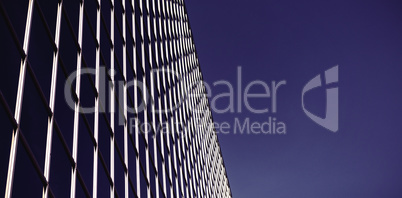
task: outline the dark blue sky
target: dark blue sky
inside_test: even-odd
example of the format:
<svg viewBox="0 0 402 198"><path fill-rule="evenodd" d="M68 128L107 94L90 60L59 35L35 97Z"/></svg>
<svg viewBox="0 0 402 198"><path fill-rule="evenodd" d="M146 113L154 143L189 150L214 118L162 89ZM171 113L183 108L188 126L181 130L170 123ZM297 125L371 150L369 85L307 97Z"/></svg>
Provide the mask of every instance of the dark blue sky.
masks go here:
<svg viewBox="0 0 402 198"><path fill-rule="evenodd" d="M187 0L186 4L204 78L210 84L218 80L227 80L236 84L236 66L242 66L243 90L247 83L258 79L266 82L286 80L287 84L278 90L278 113L254 114L243 109L243 113L212 113L216 123L228 122L233 124L235 119L242 120L249 118L250 122L264 122L271 116L286 123L287 135L259 135L219 134L220 143L234 197L272 197L276 198L313 197L317 198L354 197L402 197L402 191L402 102L402 80L400 76L402 72L402 3L398 1L321 1L317 0L299 1L273 1L253 0L247 1L233 0L203 1ZM339 65L339 130L336 134L316 124L304 114L301 105L301 94L303 86L312 78L335 65ZM313 91L305 97L307 108L318 115L325 115L325 88ZM252 99L250 103L254 106L261 108L270 107L271 99ZM227 87L220 85L212 88L212 97L228 91ZM217 102L219 107L225 108L229 101L224 98ZM261 89L253 91L261 93Z"/></svg>

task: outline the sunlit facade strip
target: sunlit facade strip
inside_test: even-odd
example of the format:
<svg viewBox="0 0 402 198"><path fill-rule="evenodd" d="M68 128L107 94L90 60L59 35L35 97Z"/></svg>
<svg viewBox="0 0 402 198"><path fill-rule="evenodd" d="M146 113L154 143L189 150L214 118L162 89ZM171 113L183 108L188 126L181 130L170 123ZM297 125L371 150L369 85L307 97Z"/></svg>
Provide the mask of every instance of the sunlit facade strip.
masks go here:
<svg viewBox="0 0 402 198"><path fill-rule="evenodd" d="M0 93L1 104L12 125L7 175L4 188L5 197L27 193L33 197L106 197L153 197L157 198L202 197L232 197L231 192L205 89L186 8L183 0L103 0L57 1L47 4L34 0L29 0L27 7L24 37L21 45L15 27L22 25L14 21L8 10L8 4L0 2L2 17L11 36L20 56L19 75L14 115L9 105L13 93ZM31 43L31 29L36 30L41 28L48 33L43 42L50 42L51 46L34 46L50 52L50 56L31 57L27 54ZM38 93L44 112L30 119L34 122L45 123L46 129L29 127L20 116L31 113L26 106L35 105L36 100L30 100L32 91ZM31 162L25 166L32 166L39 180L31 180L21 169L20 161L26 158ZM27 72L35 87L31 92L26 86ZM52 59L51 65L41 65L40 59ZM39 181L40 189L27 183ZM38 71L51 70L49 77ZM67 97L62 94L72 98L72 105L68 106ZM43 84L42 79L46 79L51 85ZM23 188L26 192L14 191ZM39 141L43 136L46 141Z"/></svg>

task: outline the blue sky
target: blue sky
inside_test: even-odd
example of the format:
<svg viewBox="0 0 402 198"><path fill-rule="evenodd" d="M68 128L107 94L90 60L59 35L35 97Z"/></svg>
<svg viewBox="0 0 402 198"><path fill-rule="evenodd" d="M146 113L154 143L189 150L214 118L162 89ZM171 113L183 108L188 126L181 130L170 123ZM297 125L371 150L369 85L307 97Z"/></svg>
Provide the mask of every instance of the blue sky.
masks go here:
<svg viewBox="0 0 402 198"><path fill-rule="evenodd" d="M248 119L252 122L266 122L270 116L286 123L287 131L286 135L261 135L219 134L220 143L234 197L270 197L279 198L308 197L400 197L402 193L402 126L401 122L402 96L400 91L402 87L402 55L402 25L402 3L398 1L267 1L255 0L245 1L235 0L203 1L187 0L186 4L205 82L211 85L218 80L226 80L236 85L236 71L238 66L242 66L242 88L255 79L266 82L286 80L286 84L278 90L278 109L276 113L255 114L243 108L242 112L213 113L215 122L220 123ZM312 78L335 65L339 65L339 130L335 134L316 124L304 114L301 105L301 94L303 86ZM306 108L318 115L325 115L325 88L319 88L305 96ZM249 100L252 106L260 108L270 107L270 99L262 98ZM228 91L227 86L212 86L212 97ZM218 99L216 105L222 109L228 105L229 99ZM257 87L253 91L260 94L262 89Z"/></svg>

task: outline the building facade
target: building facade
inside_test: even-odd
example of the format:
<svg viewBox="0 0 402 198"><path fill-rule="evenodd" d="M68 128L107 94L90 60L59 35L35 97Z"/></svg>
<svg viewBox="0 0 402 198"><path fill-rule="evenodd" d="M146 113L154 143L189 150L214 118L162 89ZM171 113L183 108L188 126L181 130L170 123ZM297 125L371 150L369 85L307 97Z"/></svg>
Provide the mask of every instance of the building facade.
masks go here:
<svg viewBox="0 0 402 198"><path fill-rule="evenodd" d="M2 128L1 143L1 181L5 197L116 197L231 197L231 192L203 81L185 5L183 0L86 0L60 1L31 0L0 2L2 20L0 24L2 35L0 40L3 63L0 78L0 97L2 108L0 115Z"/></svg>

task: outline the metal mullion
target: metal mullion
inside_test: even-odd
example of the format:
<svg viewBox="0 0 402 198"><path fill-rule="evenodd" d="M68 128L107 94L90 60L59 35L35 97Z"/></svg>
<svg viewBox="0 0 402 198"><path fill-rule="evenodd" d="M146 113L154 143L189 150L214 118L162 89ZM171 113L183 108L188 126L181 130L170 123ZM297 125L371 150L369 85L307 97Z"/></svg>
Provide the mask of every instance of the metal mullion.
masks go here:
<svg viewBox="0 0 402 198"><path fill-rule="evenodd" d="M160 68L162 68L162 74L163 90L165 90L165 82L164 65L165 65L164 61L163 48L162 29L162 22L161 9L160 0L158 0L157 10L158 12L159 26L159 32L160 42L159 40L161 57L162 64ZM162 156L162 171L163 189L163 193L165 197L167 197L166 186L166 169L164 151L164 143L165 139L163 133L160 134L160 138L161 146L160 144ZM163 126L162 119L162 113L163 115L162 108L162 96L160 96L159 99L159 114L160 122ZM158 89L159 89L160 93L162 92L160 87L160 83L158 82ZM160 77L159 76L157 81L160 81Z"/></svg>
<svg viewBox="0 0 402 198"><path fill-rule="evenodd" d="M189 192L191 185L191 184L189 180L190 175L189 172L189 167L188 162L189 158L188 153L188 148L186 145L186 137L182 137L181 136L182 144L183 149L184 147L183 153L183 157L182 161L184 166L183 165L184 179L185 189L186 197L189 197ZM185 132L184 133L185 136L187 136L188 130L187 126L186 124L183 128Z"/></svg>
<svg viewBox="0 0 402 198"><path fill-rule="evenodd" d="M164 1L162 1L164 14L164 22L165 38L166 38L165 42L166 56L167 62L166 67L167 65L167 70L169 73L173 71L169 67L169 65L173 64L172 50L171 31L170 14L169 7L169 3ZM169 155L168 157L169 165L169 179L171 183L170 187L170 191L171 197L176 196L178 195L174 195L173 186L174 185L172 185L175 180L176 186L177 187L178 187L177 182L176 172L175 163L176 165L175 156L175 144L173 140L172 144L168 143ZM170 117L170 121L171 123L169 129L170 129L168 135L168 142L169 142L170 138L174 135L174 132L172 126L174 125L173 118L174 117ZM169 102L169 111L172 111L172 90L170 89L168 90ZM172 74L168 74L168 82L167 87L171 87L171 78L173 78L174 77L170 75ZM178 191L176 187L176 192L178 193ZM172 174L172 170L174 174L173 176ZM174 148L170 148L170 146L172 147ZM172 155L173 152L173 157Z"/></svg>
<svg viewBox="0 0 402 198"><path fill-rule="evenodd" d="M168 23L170 39L171 42L170 43L171 54L173 64L175 63L177 56L176 58L175 49L175 34L173 21L174 21L173 4L171 0L168 0L169 4L167 7L168 12L169 16L169 23ZM172 70L174 70L174 65L173 65L172 66ZM173 83L175 83L174 81Z"/></svg>
<svg viewBox="0 0 402 198"><path fill-rule="evenodd" d="M168 18L169 39L170 54L171 60L171 71L176 72L177 72L176 67L177 57L175 51L176 53L175 46L175 34L173 22L174 18L174 14L172 10L172 1L169 0L169 6L167 6ZM171 88L175 89L174 88L174 87L176 84L176 82L174 74L172 72L172 83Z"/></svg>
<svg viewBox="0 0 402 198"><path fill-rule="evenodd" d="M172 15L173 15L171 20L173 32L172 32L174 40L173 41L173 48L175 60L175 71L180 73L179 74L181 75L181 73L179 69L179 62L180 56L181 56L179 52L178 39L179 36L178 33L177 21L176 4L174 1L171 1L171 9ZM179 83L178 81L177 83Z"/></svg>
<svg viewBox="0 0 402 198"><path fill-rule="evenodd" d="M166 140L166 144L167 152L168 155L166 160L166 155L164 162L167 163L167 164L165 168L168 175L168 177L170 185L170 191L172 195L172 189L171 185L172 181L171 174L171 159L170 142L170 135L169 135L171 131L170 132L169 121L170 121L167 113L165 114L166 120L165 122L167 126L167 132L164 136ZM165 93L164 98L164 106L166 112L167 110L168 105L167 98L167 93ZM167 191L165 189L166 193L167 195ZM163 186L166 187L166 186L167 185ZM166 181L166 178L165 179Z"/></svg>
<svg viewBox="0 0 402 198"><path fill-rule="evenodd" d="M199 161L204 164L200 166L201 177L200 180L202 196L205 194L206 184L205 186L206 180L206 175L205 168L207 165L205 160L206 156L205 147L205 135L206 134L202 133L202 127L201 125L201 130L198 130L198 134L200 134L200 148ZM199 114L196 114L197 119L197 125L199 119L200 121ZM199 102L197 102L197 110L199 107Z"/></svg>
<svg viewBox="0 0 402 198"><path fill-rule="evenodd" d="M52 75L51 86L50 97L49 102L50 102L49 106L53 114L54 111L56 90L57 74L58 63L59 55L59 49L60 31L61 27L62 9L63 1L60 1L58 4L57 18L56 21L55 40L54 42L56 46L56 51L54 52L53 59ZM48 182L49 181L50 165L51 159L51 152L53 136L53 129L54 115L52 114L48 119L47 137L46 144L45 162L44 169L44 175ZM47 186L43 188L43 193L42 197L48 197L48 186Z"/></svg>
<svg viewBox="0 0 402 198"><path fill-rule="evenodd" d="M160 32L159 30L160 38L161 57L162 63L162 78L163 84L162 82L164 94L166 94L166 83L165 72L165 68L167 65L167 55L168 54L164 53L164 44L166 41L166 27L166 23L164 9L164 0L160 0L158 0L158 4L159 20L159 24ZM162 6L161 8L161 4L160 1L162 1ZM163 24L162 21L162 16L163 18ZM166 108L165 111L167 110Z"/></svg>
<svg viewBox="0 0 402 198"><path fill-rule="evenodd" d="M192 173L191 171L192 186L193 190L191 196L192 197L194 197L194 194L197 195L198 183L196 182L198 178L197 171L197 167L198 163L196 159L195 149L196 151L197 149L197 141L196 137L197 135L195 132L193 136L192 137L192 141L191 139L192 144L190 148L190 156L192 168L191 169ZM190 127L192 131L196 131L195 130L193 123L193 119L191 118L190 118Z"/></svg>
<svg viewBox="0 0 402 198"><path fill-rule="evenodd" d="M170 157L171 173L172 187L171 192L173 197L174 190L173 187L173 183L174 183L176 187L175 189L176 193L174 196L178 197L178 189L177 164L177 160L176 143L174 135L175 134L174 125L174 118L172 114L170 117L170 123L171 121L170 128L171 128L170 133L169 139L171 140L170 153ZM171 99L170 100L171 102Z"/></svg>
<svg viewBox="0 0 402 198"><path fill-rule="evenodd" d="M207 162L206 170L207 174L207 178L208 184L207 182L208 190L209 193L212 197L213 193L212 188L213 188L212 183L212 176L211 165L212 167L211 160L212 156L211 155L211 144L209 143L207 147L207 158L206 156ZM203 121L205 130L207 133L208 142L211 142L211 136L207 129L206 124L205 117L205 113L203 116Z"/></svg>
<svg viewBox="0 0 402 198"><path fill-rule="evenodd" d="M203 156L205 164L202 170L204 177L204 188L208 197L210 197L210 191L209 193L210 187L208 180L209 182L209 153L205 151L208 150L207 146L205 146L206 142L205 137L207 135L204 135L203 142L203 148L202 146L203 152ZM202 129L203 131L204 129L204 125Z"/></svg>
<svg viewBox="0 0 402 198"><path fill-rule="evenodd" d="M164 135L161 130L160 137L160 148L161 156L162 170L159 172L162 172L162 191L165 197L167 196L166 187L166 170L165 163L164 148L164 144L165 138L164 140ZM158 0L157 10L158 16L159 25L158 26L158 33L155 34L161 39L159 39L160 51L161 55L159 56L163 57L163 50L162 29L162 19L160 5L160 1ZM162 97L160 93L162 92L160 87L161 85L160 80L161 82L161 75L160 77L159 72L158 70L157 83L158 88L159 92L158 101L159 118L159 122L163 128L162 117L162 108L161 110L162 104ZM161 58L162 63L161 67L158 63L158 68L162 68L163 84L165 83L164 80L165 80L164 73L164 63L163 58ZM158 40L156 38L156 45L158 44ZM164 90L166 89L163 86Z"/></svg>
<svg viewBox="0 0 402 198"><path fill-rule="evenodd" d="M178 7L177 3L175 3L173 4L174 8L173 10L175 17L174 23L175 29L175 44L176 48L177 64L176 68L179 72L181 78L183 74L181 66L182 62L183 55L180 41L181 33L179 25L179 16L177 12L178 12ZM180 80L179 84L181 84L182 81ZM182 97L182 95L179 96ZM181 85L180 86L181 88Z"/></svg>
<svg viewBox="0 0 402 198"><path fill-rule="evenodd" d="M94 124L94 132L93 137L96 144L94 145L93 162L93 180L92 197L96 198L97 196L97 192L98 186L97 188L98 180L98 167L99 147L98 143L99 129L99 98L100 76L100 58L101 54L100 43L100 25L101 27L100 21L101 7L100 3L102 3L98 0L97 1L97 9L96 32L96 50L95 71L96 69L95 76L95 88L96 92L95 101ZM92 27L90 23L89 18L86 12L85 13L86 17L92 32Z"/></svg>
<svg viewBox="0 0 402 198"><path fill-rule="evenodd" d="M142 76L145 76L145 50L144 41L145 43L144 34L144 20L145 20L143 16L143 9L142 0L138 0L140 1L140 27L141 31L140 32L142 41L141 42L141 53L142 59L141 57L142 65L141 64L144 75ZM143 82L145 82L144 79L143 77Z"/></svg>
<svg viewBox="0 0 402 198"><path fill-rule="evenodd" d="M153 163L154 164L155 180L156 198L159 198L159 189L158 164L157 166L158 158L158 153L157 138L158 130L156 127L156 115L155 109L156 111L155 104L156 104L155 99L156 101L154 88L155 86L155 81L154 79L155 75L153 71L154 68L159 68L158 51L157 44L158 40L156 34L156 22L155 5L155 1L152 2L153 24L153 30L151 27L151 23L150 25L151 18L149 14L148 17L148 30L152 29L153 33L152 34L154 37L154 43L153 43L155 51L155 56L154 56L156 64L156 65L151 64L151 71L150 75L151 79L150 78L151 84L151 96L153 101L151 105L152 120L152 124L155 133L153 137L154 154ZM159 73L158 71L156 78L156 84L157 92L159 92ZM150 40L149 45L150 57L152 54L152 45ZM158 97L157 99L159 104L160 98L158 93ZM152 59L150 63L153 63ZM148 13L150 13L149 10ZM150 32L147 33L150 34Z"/></svg>
<svg viewBox="0 0 402 198"><path fill-rule="evenodd" d="M136 123L135 128L135 141L134 145L133 145L136 152L136 171L135 169L136 177L136 195L137 197L141 197L140 190L140 166L139 147L138 124L137 126L138 120L138 101L137 96L138 92L137 87L137 62L136 35L132 38L134 39L133 44L133 64L132 66L135 73L134 78L134 85L133 89L134 97L135 120ZM132 31L135 35L137 27L136 26L136 22L135 9L136 9L134 0L131 0L132 14Z"/></svg>
<svg viewBox="0 0 402 198"><path fill-rule="evenodd" d="M183 96L185 99L185 107L186 107L185 111L186 115L188 114L189 110L189 102L190 102L186 96L188 96L188 80L189 78L187 57L188 57L187 52L185 52L186 54L185 56L184 51L184 45L185 45L183 40L184 36L184 27L183 22L184 18L183 13L183 9L181 5L180 6L180 15L181 21L180 19L181 25L181 35L180 39L181 43L181 50L183 55L182 66L185 72L183 84L184 88ZM191 157L190 155L189 157L189 149L187 149L187 172L186 177L188 180L188 176L191 176L190 169L189 171L190 160L193 161ZM193 195L193 185L190 185L191 189L190 188L192 197ZM188 136L190 135L189 133L187 137L186 135L186 144L190 144L188 142ZM190 122L187 127L187 128L190 132ZM188 121L188 118L184 119ZM191 169L193 169L192 166ZM186 195L189 196L189 194Z"/></svg>
<svg viewBox="0 0 402 198"><path fill-rule="evenodd" d="M191 177L190 167L191 169L190 162L190 157L189 153L190 145L187 146L185 145L185 150L183 163L185 166L184 165L185 179L187 188L186 189L186 194L188 198L189 196L189 191L190 191L192 186L191 185L191 180L188 179ZM184 144L188 144L187 135L189 132L189 127L186 123L186 125L184 128L186 131L185 136L186 134L185 140L181 140L185 143Z"/></svg>
<svg viewBox="0 0 402 198"><path fill-rule="evenodd" d="M194 39L192 35L191 26L190 22L188 18L187 9L185 3L185 1L182 1L183 6L184 10L184 14L186 17L187 21L186 25L187 23L187 33L189 37L189 39L191 43L191 49L194 50L196 58L195 56L195 58L197 61L198 62L197 52L196 51L194 43Z"/></svg>
<svg viewBox="0 0 402 198"><path fill-rule="evenodd" d="M170 151L171 152L170 159L170 165L171 165L170 169L171 173L170 171L171 180L172 184L175 183L176 189L176 195L174 196L178 197L178 187L177 168L177 160L176 145L174 135L175 131L174 130L174 119L172 115L170 118L171 125L170 123L170 138L172 141ZM171 189L172 197L173 195L173 184Z"/></svg>
<svg viewBox="0 0 402 198"><path fill-rule="evenodd" d="M187 94L188 88L188 76L189 72L188 67L188 53L186 49L185 48L185 32L184 27L185 22L183 22L184 20L183 9L181 5L180 8L180 34L181 34L180 38L182 59L182 69L183 69L185 74L184 77L184 89L183 96L184 98ZM187 108L188 110L188 107Z"/></svg>
<svg viewBox="0 0 402 198"><path fill-rule="evenodd" d="M182 137L182 143L184 147L187 152L183 151L183 158L184 156L183 162L184 166L183 170L185 174L184 175L186 186L186 194L188 198L189 196L189 191L190 187L188 179L189 177L188 162L188 154L188 149L187 147L188 143L187 139L188 135L188 128L187 115L186 110L188 109L187 98L185 94L186 84L186 77L187 75L185 67L185 59L184 61L185 56L183 52L182 37L182 30L180 25L179 32L180 53L181 55L179 64L180 68L180 72L182 73L180 83L181 103L182 105L180 111L180 115L181 119L184 124L183 129L187 131L184 133L184 137ZM181 16L178 17L181 19Z"/></svg>
<svg viewBox="0 0 402 198"><path fill-rule="evenodd" d="M112 130L112 133L110 137L110 176L113 183L114 183L115 170L114 165L114 156L115 134L115 117L114 119L115 111L115 80L114 81L115 71L114 64L115 60L113 58L115 54L114 49L114 0L110 0L111 6L110 33L111 31L110 36L109 38L111 43L110 52L110 58L111 70L110 77L111 75L110 98L110 126ZM116 192L115 190L115 186L113 185L114 186L110 186L110 198L112 198Z"/></svg>
<svg viewBox="0 0 402 198"><path fill-rule="evenodd" d="M166 86L166 81L169 81L170 77L169 76L171 75L167 75L167 79L166 77L165 70L167 70L169 62L168 53L167 41L166 26L166 17L165 6L165 2L164 0L160 0L162 1L162 8L160 8L160 1L158 1L158 9L161 14L162 11L162 15L159 20L160 20L160 31L161 39L160 43L161 47L161 55L163 62L162 71L162 77L164 94L165 116L167 119L168 122L168 116L167 112L168 108L167 107L168 103L167 100L167 96L168 92L166 90L167 84ZM163 32L162 29L162 18L163 16ZM164 49L163 51L164 48L166 53L163 53ZM164 41L162 37L166 38L164 39ZM165 46L164 44L165 42Z"/></svg>
<svg viewBox="0 0 402 198"><path fill-rule="evenodd" d="M178 160L179 162L178 173L180 176L180 190L181 196L184 196L184 188L183 184L184 180L183 171L183 152L182 147L183 149L182 140L182 130L180 133L180 129L177 123L176 126L178 134L176 137L177 145L177 152L179 157ZM178 111L180 111L179 109ZM179 120L180 122L180 119Z"/></svg>
<svg viewBox="0 0 402 198"><path fill-rule="evenodd" d="M171 60L171 53L170 47L169 49L171 43L170 40L171 36L170 35L170 28L168 8L168 2L165 3L165 0L162 0L163 13L164 17L164 28L165 44L165 48L166 64L166 68L169 73L167 76L167 86L165 87L170 87L171 81L171 77L170 73L171 71L169 67L172 61Z"/></svg>
<svg viewBox="0 0 402 198"><path fill-rule="evenodd" d="M144 107L143 111L144 117L144 123L148 122L147 113L147 96L145 92L146 88L146 75L145 70L146 72L145 65L145 38L144 25L145 21L143 9L144 9L142 1L140 0L140 11L141 15L140 16L141 36L142 40L141 44L142 60L142 68L144 72L143 79L142 78L143 86L143 97ZM147 189L147 197L151 196L150 184L149 163L148 134L147 135L148 129L147 125L148 124L144 125L145 129L145 140L146 148L145 146L146 151L145 156L146 154L146 159L145 165L146 171ZM145 8L148 9L148 7Z"/></svg>
<svg viewBox="0 0 402 198"><path fill-rule="evenodd" d="M187 163L189 174L188 172L189 177L188 180L189 178L188 184L189 182L189 188L190 194L187 196L192 197L194 197L194 194L196 194L195 174L195 170L194 151L194 146L195 148L194 140L194 136L193 134L190 138L189 149L188 147L187 154L188 158ZM193 129L193 127L191 121L192 121L190 117L188 128L188 131L192 131Z"/></svg>
<svg viewBox="0 0 402 198"><path fill-rule="evenodd" d="M77 53L77 57L76 90L77 100L75 103L74 123L73 140L73 151L72 153L75 163L77 163L78 141L79 116L80 108L80 104L79 100L80 96L81 72L82 56L82 46L83 28L84 0L80 2L79 24L78 40L79 50ZM76 186L76 176L77 166L76 166L72 168L71 181L70 197L75 198Z"/></svg>
<svg viewBox="0 0 402 198"><path fill-rule="evenodd" d="M128 136L127 138L128 133L128 129L127 122L128 124L127 114L127 63L126 59L127 55L126 44L126 15L125 0L121 0L122 10L122 25L123 47L122 45L123 51L123 77L126 81L124 84L123 91L123 97L124 118L126 121L124 124L124 166L126 167L125 176L125 197L128 198L129 194L128 187Z"/></svg>
<svg viewBox="0 0 402 198"><path fill-rule="evenodd" d="M175 112L176 116L172 116L171 118L172 126L172 137L174 141L173 142L173 154L174 170L175 174L176 192L176 196L179 197L179 180L178 176L179 174L179 170L177 166L177 162L179 161L178 155L178 151L176 151L180 148L178 146L179 142L177 141L177 137L175 137L175 133L177 133L177 125L174 121L176 117L177 119L177 112L175 109ZM175 91L173 88L173 92Z"/></svg>
<svg viewBox="0 0 402 198"><path fill-rule="evenodd" d="M15 111L14 118L17 124L19 125L21 116L22 104L25 81L26 68L28 51L30 37L33 7L34 2L31 0L29 3L27 14L27 19L26 23L24 41L23 48L25 56L21 59L20 74L19 79ZM5 193L5 197L10 198L12 195L12 186L13 184L15 167L19 135L19 126L14 130L12 136L9 161L7 179Z"/></svg>
<svg viewBox="0 0 402 198"><path fill-rule="evenodd" d="M177 148L176 153L176 159L178 162L177 172L178 176L177 178L178 178L180 185L179 187L180 191L180 195L182 196L184 195L183 190L183 170L182 163L183 165L182 156L182 151L181 134L182 136L179 126L180 123L181 125L181 121L178 115L179 115L180 108L175 111L175 116L176 122L175 127L176 125L176 134L177 132L176 140L176 144ZM176 87L178 87L178 83L177 82ZM179 178L180 175L180 180Z"/></svg>
<svg viewBox="0 0 402 198"><path fill-rule="evenodd" d="M193 135L191 139L190 156L191 163L192 167L191 166L192 176L193 190L195 194L197 194L198 184L197 165L198 167L197 156L196 151L198 151L198 135L195 131L194 120L192 116L190 119L190 127L193 132ZM193 194L190 196L194 196Z"/></svg>
<svg viewBox="0 0 402 198"><path fill-rule="evenodd" d="M167 143L168 159L167 157L168 169L168 175L170 186L169 184L170 190L170 196L173 197L173 187L172 168L172 159L170 145L170 137L169 133L171 133L170 125L169 122L168 117L166 121L168 131L166 135Z"/></svg>
<svg viewBox="0 0 402 198"><path fill-rule="evenodd" d="M176 10L173 2L171 0L170 5L171 18L173 41L173 52L175 59L174 64L176 73L178 71L181 76L181 69L179 69L180 61L177 45L178 39L177 25L176 14ZM183 187L184 189L183 182L183 171L181 155L182 151L181 143L178 135L176 139L177 141L177 150L178 154L179 166L178 168L176 167L178 174L180 174L180 192L182 196L183 194ZM173 88L175 108L180 101L180 91L181 87L180 85L181 77L179 76L176 80L175 86ZM182 122L181 117L181 107L178 107L175 111L175 119L180 123ZM179 136L180 134L178 124L176 124L176 129ZM176 180L176 184L178 184L178 180ZM180 118L179 116L180 113Z"/></svg>
<svg viewBox="0 0 402 198"><path fill-rule="evenodd" d="M196 179L195 180L197 184L197 195L200 196L200 189L202 188L201 183L201 179L200 168L200 136L198 132L196 132L195 135L196 146L195 147L196 151L195 158L196 162L195 166L195 170L196 176L195 174ZM194 124L193 127L195 127ZM193 121L194 123L194 118Z"/></svg>
<svg viewBox="0 0 402 198"><path fill-rule="evenodd" d="M174 127L173 115L174 114L170 113L168 117L169 127L169 132L167 135L168 143L169 159L169 170L170 182L172 183L176 181L176 170L174 164L175 157L174 154L175 153L173 149L174 149L175 145L174 140L174 134L173 125ZM168 93L167 97L169 101L169 110L171 111L172 109L172 90L170 89L168 89ZM171 195L173 198L173 185L171 185ZM173 174L174 172L174 176Z"/></svg>

